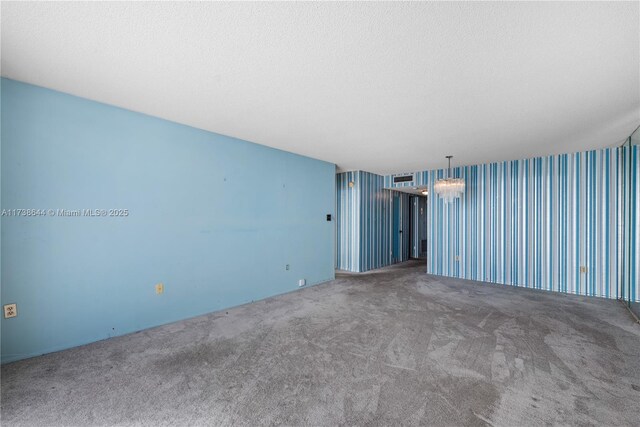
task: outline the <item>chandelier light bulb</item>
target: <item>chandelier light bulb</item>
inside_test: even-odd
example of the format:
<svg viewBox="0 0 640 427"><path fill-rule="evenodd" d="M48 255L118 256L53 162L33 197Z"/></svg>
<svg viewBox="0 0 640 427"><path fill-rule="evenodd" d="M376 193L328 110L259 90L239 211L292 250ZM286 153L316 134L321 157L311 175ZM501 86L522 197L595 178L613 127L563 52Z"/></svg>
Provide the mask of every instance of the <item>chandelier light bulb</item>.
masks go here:
<svg viewBox="0 0 640 427"><path fill-rule="evenodd" d="M464 179L451 177L451 158L454 156L446 156L449 162L448 174L447 178L437 180L434 185L434 192L447 203L451 203L457 198L461 197L465 190L465 183Z"/></svg>

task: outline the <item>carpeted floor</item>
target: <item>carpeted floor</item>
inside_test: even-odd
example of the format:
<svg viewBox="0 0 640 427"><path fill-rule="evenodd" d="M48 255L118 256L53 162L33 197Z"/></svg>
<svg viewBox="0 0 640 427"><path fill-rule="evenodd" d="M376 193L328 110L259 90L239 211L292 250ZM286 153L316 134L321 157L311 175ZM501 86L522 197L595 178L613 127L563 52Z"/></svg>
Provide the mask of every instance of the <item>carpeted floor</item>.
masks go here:
<svg viewBox="0 0 640 427"><path fill-rule="evenodd" d="M558 294L430 276L419 262L411 262L361 275L340 274L336 281L224 311L81 347L2 366L2 425L295 425L420 425L496 425L505 426L555 424L588 425L640 425L640 328L620 302Z"/></svg>

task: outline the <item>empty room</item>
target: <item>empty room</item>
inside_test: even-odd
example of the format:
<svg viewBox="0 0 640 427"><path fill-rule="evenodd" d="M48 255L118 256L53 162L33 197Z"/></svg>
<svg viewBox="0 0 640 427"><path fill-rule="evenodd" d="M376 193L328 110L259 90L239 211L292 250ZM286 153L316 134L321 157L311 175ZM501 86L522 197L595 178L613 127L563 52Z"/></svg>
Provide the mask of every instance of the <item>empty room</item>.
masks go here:
<svg viewBox="0 0 640 427"><path fill-rule="evenodd" d="M640 2L0 2L1 45L0 248L0 421L3 426L396 426L639 426L640 410Z"/></svg>

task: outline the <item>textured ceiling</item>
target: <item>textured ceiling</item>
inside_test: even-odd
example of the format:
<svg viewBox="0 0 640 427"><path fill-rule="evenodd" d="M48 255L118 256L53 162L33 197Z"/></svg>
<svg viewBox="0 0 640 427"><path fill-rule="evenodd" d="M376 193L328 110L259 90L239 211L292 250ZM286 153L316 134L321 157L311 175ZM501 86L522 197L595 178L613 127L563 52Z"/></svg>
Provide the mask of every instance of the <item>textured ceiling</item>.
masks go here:
<svg viewBox="0 0 640 427"><path fill-rule="evenodd" d="M575 3L191 3L2 3L2 76L19 80L231 136L336 163L341 170L360 169L383 174L445 167L445 154L454 154L454 166L611 146L625 139L640 122L639 2Z"/></svg>

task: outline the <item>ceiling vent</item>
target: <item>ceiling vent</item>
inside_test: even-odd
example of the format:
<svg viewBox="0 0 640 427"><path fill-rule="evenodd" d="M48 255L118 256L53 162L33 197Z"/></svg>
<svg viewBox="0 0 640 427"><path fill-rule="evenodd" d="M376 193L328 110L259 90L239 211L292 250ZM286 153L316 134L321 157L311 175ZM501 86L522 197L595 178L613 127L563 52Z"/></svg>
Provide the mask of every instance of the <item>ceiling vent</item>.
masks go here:
<svg viewBox="0 0 640 427"><path fill-rule="evenodd" d="M397 176L393 178L393 182L396 183L412 182L414 180L414 176L412 175L406 175L404 176Z"/></svg>

